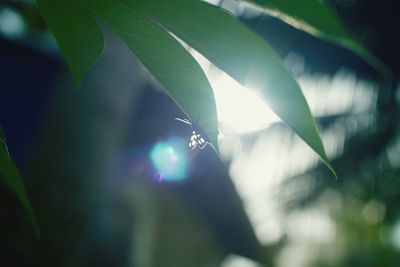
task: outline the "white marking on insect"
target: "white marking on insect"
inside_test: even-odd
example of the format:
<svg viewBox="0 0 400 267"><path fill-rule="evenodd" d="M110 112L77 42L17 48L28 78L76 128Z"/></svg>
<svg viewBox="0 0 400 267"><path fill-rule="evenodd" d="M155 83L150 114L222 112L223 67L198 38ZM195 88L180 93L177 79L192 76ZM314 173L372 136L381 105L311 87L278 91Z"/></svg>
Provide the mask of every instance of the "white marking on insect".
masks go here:
<svg viewBox="0 0 400 267"><path fill-rule="evenodd" d="M193 124L187 119L174 118L176 119L174 120L180 121L186 124L190 125L193 131L188 144L189 148L190 148L193 150L197 147L202 150L203 149L208 145L206 144L211 144L203 138L200 134L196 133L196 132L193 128Z"/></svg>

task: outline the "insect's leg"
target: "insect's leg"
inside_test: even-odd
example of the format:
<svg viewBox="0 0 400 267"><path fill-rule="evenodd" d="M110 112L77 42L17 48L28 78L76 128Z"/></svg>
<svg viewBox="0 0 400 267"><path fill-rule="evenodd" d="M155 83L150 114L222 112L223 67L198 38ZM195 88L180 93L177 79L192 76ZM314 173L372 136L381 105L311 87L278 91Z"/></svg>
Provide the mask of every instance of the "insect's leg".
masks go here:
<svg viewBox="0 0 400 267"><path fill-rule="evenodd" d="M195 140L189 142L189 149L190 147L193 151L197 146L198 145L197 141L193 141Z"/></svg>
<svg viewBox="0 0 400 267"><path fill-rule="evenodd" d="M188 119L185 119L175 118L175 120L182 122L189 125L193 125L192 124Z"/></svg>

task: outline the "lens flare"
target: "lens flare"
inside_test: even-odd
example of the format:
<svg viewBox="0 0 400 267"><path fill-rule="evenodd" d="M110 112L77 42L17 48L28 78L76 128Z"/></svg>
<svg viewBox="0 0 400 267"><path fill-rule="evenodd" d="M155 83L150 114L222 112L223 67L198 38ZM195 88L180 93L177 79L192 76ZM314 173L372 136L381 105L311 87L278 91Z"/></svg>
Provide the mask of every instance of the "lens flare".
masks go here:
<svg viewBox="0 0 400 267"><path fill-rule="evenodd" d="M173 138L169 140L164 142L159 142L154 145L150 153L150 159L160 178L160 180L173 181L179 181L184 180L187 176L187 154L186 141L182 139L178 138Z"/></svg>

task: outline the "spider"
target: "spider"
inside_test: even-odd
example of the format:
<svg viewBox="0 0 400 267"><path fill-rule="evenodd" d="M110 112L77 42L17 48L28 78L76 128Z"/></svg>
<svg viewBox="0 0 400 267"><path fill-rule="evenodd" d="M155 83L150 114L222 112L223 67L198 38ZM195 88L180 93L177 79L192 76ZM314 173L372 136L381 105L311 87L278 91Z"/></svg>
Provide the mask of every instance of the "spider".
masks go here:
<svg viewBox="0 0 400 267"><path fill-rule="evenodd" d="M189 141L188 145L193 151L197 147L202 150L203 149L208 145L206 144L210 144L209 142L204 139L201 135L202 134L197 133L194 128L192 123L187 119L185 119L175 118L175 120L182 122L189 125L192 129L192 134Z"/></svg>

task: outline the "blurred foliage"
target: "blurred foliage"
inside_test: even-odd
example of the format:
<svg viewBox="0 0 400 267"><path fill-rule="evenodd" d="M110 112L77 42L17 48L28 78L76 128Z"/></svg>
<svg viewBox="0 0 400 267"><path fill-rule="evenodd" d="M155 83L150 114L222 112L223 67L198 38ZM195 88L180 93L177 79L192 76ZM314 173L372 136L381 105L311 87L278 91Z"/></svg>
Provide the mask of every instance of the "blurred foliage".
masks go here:
<svg viewBox="0 0 400 267"><path fill-rule="evenodd" d="M265 8L267 12L279 18L297 28L305 31L322 39L325 39L338 45L350 50L361 57L383 75L389 78L392 74L390 68L383 62L373 54L366 49L363 44L358 41L352 35L345 26L342 21L331 9L325 1L311 0L293 2L274 0L251 0L264 8Z"/></svg>
<svg viewBox="0 0 400 267"><path fill-rule="evenodd" d="M397 115L399 110L399 104L395 96L399 88L397 83L380 83L377 92L378 96L376 109L372 111L374 118L373 124L353 135L348 135L345 140L343 153L339 154L332 162L334 166L337 166L338 180L334 182L326 178L326 170L320 166L309 170L301 174L291 177L284 185L290 187L298 183L307 181L314 185L309 188L308 193L291 199L286 206L287 210L307 209L316 203L321 202L328 206L340 205L340 209L334 212L332 216L337 226L335 239L320 250L311 266L398 266L400 261L399 244L399 227L400 213L398 207L400 196L399 133L399 119ZM344 121L357 121L349 114L343 116L330 118L324 125L325 130L333 129L335 125L345 125ZM326 200L321 200L326 192L335 192L337 198Z"/></svg>
<svg viewBox="0 0 400 267"><path fill-rule="evenodd" d="M3 251L14 251L5 258L15 260L17 266L27 266L35 262L34 266L218 266L227 254L236 253L273 265L276 257L290 246L291 240L283 239L275 246L260 248L235 190L224 167L205 164L218 161L213 153L200 155L202 161L192 159L193 165L204 173L180 187L155 187L150 174L137 169L115 174L114 156L123 147L150 143L158 139L160 129L167 129L170 114L154 114L133 119L125 114L113 90L118 86L118 95L126 101L136 101L140 97L131 95L132 85L142 79L138 65L123 65L124 60L134 62L125 49L110 43L112 52L106 50L107 60L96 65L84 81L80 93L70 90L74 86L67 73L57 81L57 97L41 143L28 172L28 188L32 188L34 204L45 236L39 244L29 239L26 232L9 232L3 227L4 238L13 242L2 244ZM291 178L282 185L282 194L292 194L284 207L287 212L306 209L320 204L327 206L336 225L335 238L332 242L312 247L314 257L309 266L399 266L399 249L393 241L400 217L398 205L400 199L399 158L399 101L395 99L399 89L397 82L377 78L377 105L372 126L346 138L344 151L331 162L338 174L338 180L334 180L324 166L319 166ZM263 40L242 27L229 15L217 12L208 29L199 28L193 32L176 18L187 15L195 22L198 9L191 7L184 12L186 4L181 4L177 14L165 7L152 10L162 23L190 45L197 49L240 80L241 71L252 66L248 54L232 53L227 47L239 43L256 58L261 58L258 67L259 71L277 68L283 72L274 90L288 83L299 90L274 53ZM190 79L192 75L202 83L202 88L210 88L202 72L189 54L183 55L184 48L155 23L151 31L141 33L141 37L163 31L162 38L171 43L170 49L186 59L190 68L182 69L171 63L172 59L161 54L147 67L165 88L194 120L198 115L207 113L210 92L196 91L195 100L186 101L190 96L177 95L174 90L190 89L187 82L179 84L178 76ZM93 1L97 14L118 31L143 63L149 60L148 50L164 52L154 40L142 40L124 31L132 29L115 18L112 9L100 7ZM96 41L95 50L90 50L90 40L84 43L86 49L80 50L83 40L94 33L84 28L67 53L67 60L76 57L70 65L84 63L75 75L79 81L100 54L102 47ZM18 11L33 32L46 32L46 27L33 1L3 1L0 5ZM5 139L2 133L1 166L14 176L3 175L18 194L31 216L31 209L18 171L9 159ZM316 119L323 132L351 117L350 113ZM59 18L77 23L74 17L52 5L59 15L46 19L59 26ZM304 121L296 122L300 115L296 111L287 122L299 133ZM307 194L295 195L290 189L300 184L312 184ZM302 137L320 143L313 124ZM225 46L212 50L207 38L211 35ZM313 123L307 107L300 103L309 125ZM215 12L207 4L198 5L200 11L204 5L206 12ZM220 32L230 30L232 39L226 39ZM325 159L324 150L317 144L316 151ZM174 75L173 81L162 82L162 77ZM126 84L120 82L133 74L137 75ZM269 57L277 61L270 66L265 65ZM216 121L212 121L209 131L216 130ZM121 138L124 132L134 133L133 136ZM162 110L163 103L154 102L153 105ZM89 26L97 23L90 14ZM279 100L292 97L292 91ZM124 3L120 11L130 10ZM249 35L255 42L246 43ZM277 94L282 91L273 91L265 94ZM75 8L74 2L69 2L71 9ZM174 111L177 116L184 116L178 111ZM241 37L233 35L238 32L242 32ZM158 96L151 95L150 99L155 100ZM102 38L96 32L97 41Z"/></svg>

